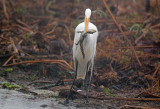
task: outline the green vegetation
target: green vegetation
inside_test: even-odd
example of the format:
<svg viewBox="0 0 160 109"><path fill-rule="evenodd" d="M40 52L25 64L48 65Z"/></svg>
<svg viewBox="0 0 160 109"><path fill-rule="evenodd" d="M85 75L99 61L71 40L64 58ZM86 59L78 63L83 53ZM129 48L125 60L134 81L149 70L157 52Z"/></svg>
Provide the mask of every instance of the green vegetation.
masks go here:
<svg viewBox="0 0 160 109"><path fill-rule="evenodd" d="M134 17L138 17L138 14L134 12L130 12L130 16Z"/></svg>
<svg viewBox="0 0 160 109"><path fill-rule="evenodd" d="M155 42L157 41L156 35L155 35L150 27L142 28L142 25L136 23L132 25L130 29L131 33L133 30L137 30L137 33L135 35L136 40L140 35L142 32L144 36L149 32L151 33L153 38L154 38Z"/></svg>
<svg viewBox="0 0 160 109"><path fill-rule="evenodd" d="M18 85L14 85L10 83L4 83L2 86L2 88L6 88L12 90L14 90L16 88L22 88L22 86Z"/></svg>
<svg viewBox="0 0 160 109"><path fill-rule="evenodd" d="M109 88L105 88L104 91L105 94L107 95L111 95L110 89Z"/></svg>
<svg viewBox="0 0 160 109"><path fill-rule="evenodd" d="M13 71L13 68L8 68L4 69L5 72L9 72Z"/></svg>
<svg viewBox="0 0 160 109"><path fill-rule="evenodd" d="M137 30L137 32L135 36L136 39L139 37L142 32L142 26L139 24L133 24L131 28L130 29L131 33L133 30Z"/></svg>
<svg viewBox="0 0 160 109"><path fill-rule="evenodd" d="M24 14L25 11L24 11L23 7L19 6L20 7L17 7L16 11L18 12L16 13L23 14Z"/></svg>
<svg viewBox="0 0 160 109"><path fill-rule="evenodd" d="M157 40L156 35L155 35L150 27L148 27L149 32L151 33L155 41Z"/></svg>
<svg viewBox="0 0 160 109"><path fill-rule="evenodd" d="M75 20L74 25L76 26L81 23L79 20Z"/></svg>
<svg viewBox="0 0 160 109"><path fill-rule="evenodd" d="M45 10L52 14L53 15L57 14L56 13L56 12L49 9L50 6L54 3L56 3L56 0L52 0L51 2L50 0L46 6Z"/></svg>
<svg viewBox="0 0 160 109"><path fill-rule="evenodd" d="M80 4L80 1L82 0L76 0L77 3Z"/></svg>
<svg viewBox="0 0 160 109"><path fill-rule="evenodd" d="M33 35L32 34L31 32L27 34L26 37L29 38Z"/></svg>
<svg viewBox="0 0 160 109"><path fill-rule="evenodd" d="M110 89L109 88L105 88L104 91L105 95L111 96L114 97L120 97L118 95L112 94L111 93Z"/></svg>
<svg viewBox="0 0 160 109"><path fill-rule="evenodd" d="M107 18L107 14L102 10L99 8L98 8L94 11L91 12L94 13L98 12L98 13L100 17L105 16L103 17Z"/></svg>
<svg viewBox="0 0 160 109"><path fill-rule="evenodd" d="M36 80L36 74L32 74L30 78L32 81Z"/></svg>
<svg viewBox="0 0 160 109"><path fill-rule="evenodd" d="M128 59L123 59L122 62L125 63L129 61Z"/></svg>

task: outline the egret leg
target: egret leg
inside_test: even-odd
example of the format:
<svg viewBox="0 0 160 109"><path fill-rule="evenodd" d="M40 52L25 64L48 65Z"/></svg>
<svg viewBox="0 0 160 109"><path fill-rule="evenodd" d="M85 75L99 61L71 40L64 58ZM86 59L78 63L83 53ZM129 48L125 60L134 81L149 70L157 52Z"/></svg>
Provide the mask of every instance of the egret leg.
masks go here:
<svg viewBox="0 0 160 109"><path fill-rule="evenodd" d="M69 92L65 101L65 104L68 104L69 103L69 99L71 91L73 87L73 85L76 79L77 75L78 62L77 60L76 63L76 74L72 84L70 88Z"/></svg>
<svg viewBox="0 0 160 109"><path fill-rule="evenodd" d="M89 103L88 100L88 87L87 83L88 75L88 71L86 71L85 80L85 84L86 96L86 103L88 104ZM87 65L87 68L88 70L88 66L89 62Z"/></svg>

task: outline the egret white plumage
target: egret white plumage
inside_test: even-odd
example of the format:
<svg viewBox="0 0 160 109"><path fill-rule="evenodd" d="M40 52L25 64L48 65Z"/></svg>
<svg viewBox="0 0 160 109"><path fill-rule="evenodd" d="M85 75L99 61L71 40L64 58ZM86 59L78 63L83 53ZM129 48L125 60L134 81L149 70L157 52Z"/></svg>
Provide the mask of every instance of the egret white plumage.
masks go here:
<svg viewBox="0 0 160 109"><path fill-rule="evenodd" d="M76 27L75 32L73 48L73 56L74 66L76 73L75 79L74 79L73 84L75 80L77 77L77 79L82 78L80 79L85 79L85 84L86 94L87 98L86 101L88 104L88 95L87 78L88 74L87 72L90 68L91 70L90 81L91 79L93 71L94 59L94 58L96 54L96 48L98 33L97 27L92 23L90 21L91 11L89 8L85 10L85 15L84 22L81 23ZM69 98L70 93L70 91L68 95L66 101L67 103ZM72 89L73 85L72 83L71 89L70 90Z"/></svg>

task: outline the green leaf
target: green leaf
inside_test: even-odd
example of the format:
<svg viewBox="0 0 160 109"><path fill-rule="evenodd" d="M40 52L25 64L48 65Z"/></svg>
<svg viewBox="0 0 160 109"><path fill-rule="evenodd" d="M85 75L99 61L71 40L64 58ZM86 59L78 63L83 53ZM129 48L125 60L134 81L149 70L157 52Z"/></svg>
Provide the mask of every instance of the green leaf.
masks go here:
<svg viewBox="0 0 160 109"><path fill-rule="evenodd" d="M131 33L133 30L137 30L137 32L135 36L136 38L137 39L140 35L142 31L142 28L140 24L136 24L132 25L132 27L130 29Z"/></svg>
<svg viewBox="0 0 160 109"><path fill-rule="evenodd" d="M13 68L8 68L4 69L5 72L9 72L13 71Z"/></svg>
<svg viewBox="0 0 160 109"><path fill-rule="evenodd" d="M28 38L30 38L32 34L32 32L29 33L25 36Z"/></svg>
<svg viewBox="0 0 160 109"><path fill-rule="evenodd" d="M54 3L56 3L56 0L51 0L53 1L49 1L45 9L47 10L45 11L48 11L50 6Z"/></svg>
<svg viewBox="0 0 160 109"><path fill-rule="evenodd" d="M128 62L128 59L123 59L122 61L123 63Z"/></svg>
<svg viewBox="0 0 160 109"><path fill-rule="evenodd" d="M149 26L148 28L149 32L153 35L152 36L154 39L155 41L157 39L155 34L153 32L151 28Z"/></svg>
<svg viewBox="0 0 160 109"><path fill-rule="evenodd" d="M158 66L160 63L160 62L157 62Z"/></svg>
<svg viewBox="0 0 160 109"><path fill-rule="evenodd" d="M19 85L13 85L10 83L4 83L2 86L2 88L6 88L12 90L10 89L21 88L23 87Z"/></svg>
<svg viewBox="0 0 160 109"><path fill-rule="evenodd" d="M107 14L103 11L104 10L98 9L98 11L100 15L104 15L105 17L106 18L107 18Z"/></svg>
<svg viewBox="0 0 160 109"><path fill-rule="evenodd" d="M105 18L107 18L107 14L102 10L99 8L98 8L95 10L91 12L94 13L98 12L98 13L101 17L103 14Z"/></svg>
<svg viewBox="0 0 160 109"><path fill-rule="evenodd" d="M37 44L36 41L32 41L32 44L35 45Z"/></svg>
<svg viewBox="0 0 160 109"><path fill-rule="evenodd" d="M24 7L19 6L19 8L18 6L16 10L17 12L18 13L23 14L25 12L23 8Z"/></svg>
<svg viewBox="0 0 160 109"><path fill-rule="evenodd" d="M110 95L111 93L110 94L110 89L109 88L105 88L104 92L106 95Z"/></svg>
<svg viewBox="0 0 160 109"><path fill-rule="evenodd" d="M76 0L78 4L79 4L81 0Z"/></svg>

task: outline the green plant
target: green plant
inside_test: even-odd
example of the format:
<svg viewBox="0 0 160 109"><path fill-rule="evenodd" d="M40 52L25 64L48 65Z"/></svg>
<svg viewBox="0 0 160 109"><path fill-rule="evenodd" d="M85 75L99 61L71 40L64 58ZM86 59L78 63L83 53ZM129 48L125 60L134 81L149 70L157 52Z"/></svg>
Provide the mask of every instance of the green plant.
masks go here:
<svg viewBox="0 0 160 109"><path fill-rule="evenodd" d="M79 20L75 20L74 25L77 25L81 23Z"/></svg>
<svg viewBox="0 0 160 109"><path fill-rule="evenodd" d="M104 92L106 95L110 95L111 93L110 94L110 89L109 88L105 88L104 91Z"/></svg>
<svg viewBox="0 0 160 109"><path fill-rule="evenodd" d="M80 1L82 0L76 0L77 3L80 4Z"/></svg>
<svg viewBox="0 0 160 109"><path fill-rule="evenodd" d="M19 6L20 7L17 7L16 11L18 12L16 13L23 14L25 12L23 8L24 7Z"/></svg>
<svg viewBox="0 0 160 109"><path fill-rule="evenodd" d="M50 0L46 6L45 10L49 12L53 15L57 14L56 13L56 12L49 9L50 6L54 3L56 3L56 0L52 0L51 2Z"/></svg>
<svg viewBox="0 0 160 109"><path fill-rule="evenodd" d="M133 24L130 29L131 33L133 30L137 30L137 32L135 36L136 39L139 37L142 32L142 26L139 24Z"/></svg>
<svg viewBox="0 0 160 109"><path fill-rule="evenodd" d="M36 74L32 74L34 75L31 75L30 79L33 81L34 80L36 80Z"/></svg>
<svg viewBox="0 0 160 109"><path fill-rule="evenodd" d="M32 44L35 45L37 44L36 41L32 41Z"/></svg>
<svg viewBox="0 0 160 109"><path fill-rule="evenodd" d="M9 72L13 71L13 68L8 68L4 69L5 72Z"/></svg>
<svg viewBox="0 0 160 109"><path fill-rule="evenodd" d="M157 40L156 35L155 35L150 27L148 27L149 32L151 33L153 38L154 38L155 42Z"/></svg>
<svg viewBox="0 0 160 109"><path fill-rule="evenodd" d="M128 59L123 59L122 62L125 63L129 61Z"/></svg>
<svg viewBox="0 0 160 109"><path fill-rule="evenodd" d="M32 32L31 32L27 34L26 37L29 38L32 36Z"/></svg>
<svg viewBox="0 0 160 109"><path fill-rule="evenodd" d="M138 17L138 14L134 12L130 12L130 16L136 17L137 15Z"/></svg>
<svg viewBox="0 0 160 109"><path fill-rule="evenodd" d="M102 10L99 8L98 8L94 11L91 12L94 13L98 12L98 13L101 17L102 15L106 18L107 18L107 14Z"/></svg>
<svg viewBox="0 0 160 109"><path fill-rule="evenodd" d="M6 88L12 90L14 90L16 88L22 88L22 86L18 85L14 85L10 83L4 83L2 86L2 88Z"/></svg>

